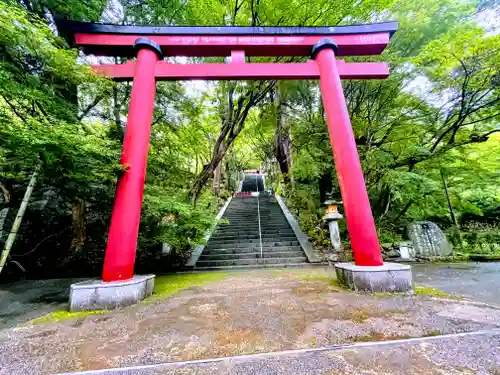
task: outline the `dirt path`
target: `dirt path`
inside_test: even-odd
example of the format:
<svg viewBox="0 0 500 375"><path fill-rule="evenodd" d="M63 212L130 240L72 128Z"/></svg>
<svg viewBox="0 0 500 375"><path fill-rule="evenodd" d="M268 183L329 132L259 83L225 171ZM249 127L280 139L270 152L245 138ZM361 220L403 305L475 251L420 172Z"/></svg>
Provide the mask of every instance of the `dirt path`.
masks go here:
<svg viewBox="0 0 500 375"><path fill-rule="evenodd" d="M257 271L234 273L225 279L205 286L185 290L166 300L142 304L119 311L64 322L11 329L0 331L0 374L44 374L149 364L316 347L353 342L399 339L489 329L500 327L500 309L458 301L439 300L423 296L374 296L355 294L329 285L326 273L318 268L305 270Z"/></svg>

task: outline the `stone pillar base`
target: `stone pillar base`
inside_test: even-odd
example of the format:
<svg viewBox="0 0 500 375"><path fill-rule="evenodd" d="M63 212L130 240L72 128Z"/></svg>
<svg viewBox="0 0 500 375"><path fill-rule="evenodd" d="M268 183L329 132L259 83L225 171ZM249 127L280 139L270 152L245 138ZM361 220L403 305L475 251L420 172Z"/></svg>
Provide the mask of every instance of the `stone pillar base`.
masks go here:
<svg viewBox="0 0 500 375"><path fill-rule="evenodd" d="M155 275L143 275L139 276L135 275L132 279L120 281L106 282L99 280L91 280L72 284L70 290L69 311L99 310L114 309L138 303L143 299L153 293Z"/></svg>
<svg viewBox="0 0 500 375"><path fill-rule="evenodd" d="M353 263L336 263L335 267L337 279L345 286L356 291L377 292L413 292L413 281L411 267L407 265L395 263L385 263L381 266L358 266Z"/></svg>

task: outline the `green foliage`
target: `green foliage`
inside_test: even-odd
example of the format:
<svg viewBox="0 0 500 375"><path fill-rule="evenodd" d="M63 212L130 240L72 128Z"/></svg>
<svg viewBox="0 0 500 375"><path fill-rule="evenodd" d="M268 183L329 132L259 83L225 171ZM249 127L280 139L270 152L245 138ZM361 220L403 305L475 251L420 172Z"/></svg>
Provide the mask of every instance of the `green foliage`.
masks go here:
<svg viewBox="0 0 500 375"><path fill-rule="evenodd" d="M177 191L164 186L156 186L147 184L143 204L143 213L141 219L139 246L144 252L138 254L139 259L146 257L151 260L151 253L155 254L158 250L158 245L165 243L173 247L173 253L164 269L168 269L183 266L189 258L193 247L197 244L202 244L207 231L213 227L214 223L215 212L218 208L217 200L206 194L199 200L196 206L191 205L186 198L186 191Z"/></svg>
<svg viewBox="0 0 500 375"><path fill-rule="evenodd" d="M500 254L500 226L481 223L468 223L468 225L463 227L461 231L452 230L447 233L448 238L455 248L466 254Z"/></svg>
<svg viewBox="0 0 500 375"><path fill-rule="evenodd" d="M71 197L83 193L81 186L90 183L109 183L114 180L118 169L119 143L106 137L107 128L100 126L84 126L76 121L76 106L67 99L67 94L79 84L88 83L105 86L108 82L92 75L89 68L76 63L76 52L62 49L63 44L42 21L29 16L26 11L14 5L7 6L0 4L0 45L4 46L3 58L0 62L0 136L2 147L0 166L4 173L10 173L14 176L28 176L33 168L41 162L43 166L43 177L50 185L60 188ZM85 195L92 196L94 193L88 189Z"/></svg>

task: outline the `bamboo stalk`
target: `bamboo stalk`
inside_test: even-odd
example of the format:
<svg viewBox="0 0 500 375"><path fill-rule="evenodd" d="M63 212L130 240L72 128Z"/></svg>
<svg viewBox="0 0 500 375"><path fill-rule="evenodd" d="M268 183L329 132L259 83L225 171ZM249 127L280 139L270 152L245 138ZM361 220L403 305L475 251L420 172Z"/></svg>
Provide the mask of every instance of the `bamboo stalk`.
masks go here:
<svg viewBox="0 0 500 375"><path fill-rule="evenodd" d="M29 183L18 211L16 217L12 226L11 231L6 241L5 246L1 254L0 261L0 273L1 273L6 263L7 259L15 240L18 231L27 207L35 185L37 180L38 174L41 168L41 165L38 165L32 175Z"/></svg>

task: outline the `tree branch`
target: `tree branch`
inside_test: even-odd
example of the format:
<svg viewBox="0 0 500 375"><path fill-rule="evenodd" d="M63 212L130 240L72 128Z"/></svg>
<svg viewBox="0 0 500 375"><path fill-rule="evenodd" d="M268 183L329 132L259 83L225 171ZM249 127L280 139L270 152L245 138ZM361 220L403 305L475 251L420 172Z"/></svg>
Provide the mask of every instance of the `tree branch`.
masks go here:
<svg viewBox="0 0 500 375"><path fill-rule="evenodd" d="M77 120L82 120L94 107L98 105L103 98L103 96L102 95L98 95L91 103L84 108L80 114L80 115L77 116Z"/></svg>

